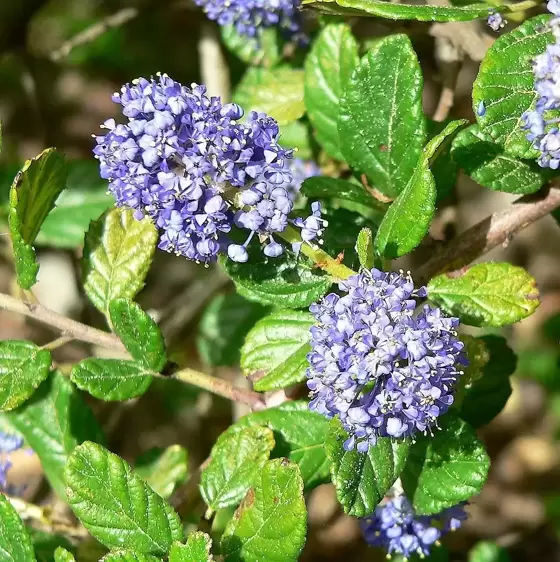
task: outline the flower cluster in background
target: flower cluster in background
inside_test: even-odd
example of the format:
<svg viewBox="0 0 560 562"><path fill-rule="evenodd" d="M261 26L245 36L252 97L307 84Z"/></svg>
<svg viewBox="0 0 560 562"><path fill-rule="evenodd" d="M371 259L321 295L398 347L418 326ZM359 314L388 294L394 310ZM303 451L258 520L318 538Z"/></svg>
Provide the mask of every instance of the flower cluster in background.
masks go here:
<svg viewBox="0 0 560 562"><path fill-rule="evenodd" d="M452 403L455 384L462 373L459 366L468 363L462 352L463 344L457 337L458 318L446 318L439 309L425 305L418 314L416 297L426 297L425 287L416 290L409 275L372 269L364 271L338 284L344 295L330 294L309 308L317 321L311 329L312 350L308 355L307 383L311 393L310 408L330 418L338 416L349 437L343 446L348 450L356 448L363 453L382 436L401 438L428 431Z"/></svg>
<svg viewBox="0 0 560 562"><path fill-rule="evenodd" d="M218 97L207 97L205 87L194 84L189 89L165 75L161 75L156 79L138 79L114 95L114 101L121 104L129 123L117 124L113 118L105 122L106 134L96 137L95 157L99 159L101 176L109 181L109 191L115 198L117 205L133 209L138 220L148 215L160 230L159 248L198 262L211 262L222 252L238 263L249 259L246 247L256 234L264 248L265 255L275 257L283 253L283 247L274 239L274 235L284 231L290 222L301 229L304 241L319 240L325 223L320 217L320 208L315 205L311 217L302 221L289 219L299 188L291 171L292 153L278 145L280 131L275 120L262 113L251 112L244 123L239 122L245 113L239 106L232 103L223 105ZM234 244L228 236L234 226L249 232L244 244ZM298 165L298 181L302 180L301 165Z"/></svg>
<svg viewBox="0 0 560 562"><path fill-rule="evenodd" d="M523 114L523 127L528 130L527 139L532 142L533 147L540 152L538 163L541 167L548 167L552 169L558 169L560 162L560 132L557 125L558 118L547 119L545 115L548 111L560 109L560 0L549 0L546 7L555 17L551 19L549 26L555 38L555 43L549 44L545 52L537 56L533 63L533 69L535 76L535 87L538 97L535 110L528 111Z"/></svg>
<svg viewBox="0 0 560 562"><path fill-rule="evenodd" d="M496 32L505 27L507 22L499 12L493 12L488 15L487 22L488 26L494 31Z"/></svg>
<svg viewBox="0 0 560 562"><path fill-rule="evenodd" d="M365 540L372 546L380 547L387 551L388 555L399 554L406 558L415 554L421 557L429 556L431 548L438 543L439 539L448 532L458 530L467 516L462 503L434 515L426 516L418 516L406 496L399 495L378 506L372 515L361 520L360 524Z"/></svg>
<svg viewBox="0 0 560 562"><path fill-rule="evenodd" d="M0 431L0 492L3 492L12 494L17 493L17 490L11 489L8 483L8 473L13 463L10 460L10 454L22 448L23 444L23 440L20 436L6 433Z"/></svg>
<svg viewBox="0 0 560 562"><path fill-rule="evenodd" d="M251 37L258 37L263 28L276 27L287 37L300 43L306 43L306 37L302 30L302 18L299 9L302 0L230 0L226 2L222 0L195 0L195 4L202 7L208 18L217 22L220 26L233 25L239 34Z"/></svg>

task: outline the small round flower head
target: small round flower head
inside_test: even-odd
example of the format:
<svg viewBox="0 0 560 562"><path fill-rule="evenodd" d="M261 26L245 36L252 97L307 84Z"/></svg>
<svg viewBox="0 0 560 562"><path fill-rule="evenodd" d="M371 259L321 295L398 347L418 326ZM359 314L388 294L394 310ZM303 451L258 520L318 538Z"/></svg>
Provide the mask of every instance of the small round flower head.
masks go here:
<svg viewBox="0 0 560 562"><path fill-rule="evenodd" d="M439 539L445 534L458 529L467 516L462 503L431 516L418 516L406 496L399 495L379 506L371 516L360 520L360 525L366 542L372 546L380 547L387 551L389 557L393 554L399 554L406 558L416 554L423 558L429 555L432 547L438 544Z"/></svg>
<svg viewBox="0 0 560 562"><path fill-rule="evenodd" d="M302 30L302 19L299 10L302 0L195 0L195 4L202 7L208 18L216 21L220 26L233 25L238 33L253 38L258 37L264 28L277 27L288 37L301 43L306 43L306 38Z"/></svg>
<svg viewBox="0 0 560 562"><path fill-rule="evenodd" d="M401 438L428 431L452 404L454 388L466 360L462 352L464 346L457 336L458 319L445 317L439 309L425 305L419 313L415 312L418 297L426 297L426 288L415 290L411 276L393 272L387 273L374 269L363 271L338 284L343 296L331 293L309 308L317 321L311 329L311 351L308 355L307 381L311 396L310 408L329 418L338 417L349 436L343 447L349 450L367 451L379 437Z"/></svg>
<svg viewBox="0 0 560 562"><path fill-rule="evenodd" d="M496 32L503 28L507 23L499 12L494 12L489 15L487 19L487 24L492 30Z"/></svg>
<svg viewBox="0 0 560 562"><path fill-rule="evenodd" d="M9 455L23 446L23 440L20 436L8 434L0 431L0 491L7 491L8 489L7 478L10 467L11 469L12 464L10 460Z"/></svg>

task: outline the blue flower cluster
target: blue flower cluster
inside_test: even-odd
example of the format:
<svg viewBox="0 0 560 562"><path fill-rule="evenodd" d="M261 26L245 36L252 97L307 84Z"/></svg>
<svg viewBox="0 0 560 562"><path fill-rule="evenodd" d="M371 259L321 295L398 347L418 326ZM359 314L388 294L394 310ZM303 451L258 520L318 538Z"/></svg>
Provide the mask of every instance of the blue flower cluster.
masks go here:
<svg viewBox="0 0 560 562"><path fill-rule="evenodd" d="M487 20L487 24L493 31L497 32L505 26L507 22L499 12L493 12L489 14Z"/></svg>
<svg viewBox="0 0 560 562"><path fill-rule="evenodd" d="M311 392L310 408L329 418L338 416L349 435L344 449L365 452L380 437L405 437L429 430L452 403L455 384L462 373L459 366L467 364L462 343L457 337L458 319L444 317L440 310L426 305L416 314L417 297L426 297L426 288L415 289L410 275L373 269L363 271L338 284L344 295L330 294L309 308L317 322L311 329L311 351L308 355L307 384Z"/></svg>
<svg viewBox="0 0 560 562"><path fill-rule="evenodd" d="M560 0L548 0L547 9L555 16L549 23L549 27L555 38L555 43L549 44L545 52L537 56L533 62L533 69L535 76L535 87L538 97L535 110L528 111L523 114L523 127L528 130L527 138L540 153L538 164L542 167L548 167L555 170L560 166L560 131L557 125L559 121L557 117L549 118L545 114L560 107Z"/></svg>
<svg viewBox="0 0 560 562"><path fill-rule="evenodd" d="M258 37L263 28L278 27L287 37L300 43L306 43L306 37L302 30L302 18L299 10L302 0L195 0L195 4L202 7L208 18L217 22L220 26L233 25L239 34L251 37Z"/></svg>
<svg viewBox="0 0 560 562"><path fill-rule="evenodd" d="M275 257L283 252L282 246L275 241L273 235L283 231L292 220L288 218L298 194L291 168L292 153L278 145L279 129L275 120L262 113L251 112L245 123L238 122L243 116L243 110L234 103L222 105L218 97L207 97L205 87L194 84L189 89L165 75L159 75L157 79L139 79L114 94L113 100L122 105L127 124L117 124L113 118L105 122L106 134L96 137L95 157L99 159L101 176L109 181L109 192L113 194L117 205L134 209L137 220L149 215L160 231L159 248L196 261L205 263L215 260L220 251L236 261L243 262L248 260L246 248L256 233L263 246L265 255ZM250 232L243 245L233 244L228 235L234 225ZM315 231L318 240L325 224L315 213L311 215L320 227Z"/></svg>
<svg viewBox="0 0 560 562"><path fill-rule="evenodd" d="M372 546L380 547L387 551L388 555L401 554L405 559L414 554L418 554L422 558L429 555L431 547L438 544L439 539L446 533L459 529L467 516L462 503L434 515L426 516L418 516L406 496L399 495L376 508L374 514L361 520L360 524L365 540Z"/></svg>
<svg viewBox="0 0 560 562"><path fill-rule="evenodd" d="M23 440L20 436L8 434L0 431L0 491L8 492L12 492L8 486L7 480L9 469L11 468L12 464L10 460L9 455L23 446Z"/></svg>

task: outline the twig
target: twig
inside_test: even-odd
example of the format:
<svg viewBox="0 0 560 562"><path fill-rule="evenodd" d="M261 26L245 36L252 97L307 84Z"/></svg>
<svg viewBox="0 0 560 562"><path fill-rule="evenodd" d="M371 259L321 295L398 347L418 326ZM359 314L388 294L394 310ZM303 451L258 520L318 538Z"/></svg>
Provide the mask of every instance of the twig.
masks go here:
<svg viewBox="0 0 560 562"><path fill-rule="evenodd" d="M441 72L442 80L442 88L438 104L433 116L433 120L437 122L442 122L447 118L454 103L456 83L458 75L462 66L463 55L458 48L454 45L452 41L444 37L435 37L435 57Z"/></svg>
<svg viewBox="0 0 560 562"><path fill-rule="evenodd" d="M63 346L70 342L74 341L74 337L65 335L63 335L54 340L40 347L44 349L52 351L53 350Z"/></svg>
<svg viewBox="0 0 560 562"><path fill-rule="evenodd" d="M211 459L209 456L197 469L186 482L175 491L170 499L171 505L175 508L179 515L183 518L188 514L192 505L197 501L197 497L199 497L199 484L202 471L209 465Z"/></svg>
<svg viewBox="0 0 560 562"><path fill-rule="evenodd" d="M223 103L229 102L231 95L231 89L229 68L221 48L221 44L217 26L208 22L204 22L201 27L200 35L198 46L202 83L205 84L210 95L220 97Z"/></svg>
<svg viewBox="0 0 560 562"><path fill-rule="evenodd" d="M536 194L525 196L515 201L511 206L488 217L452 240L436 249L433 256L417 270L415 277L421 282L425 282L438 273L459 269L500 244L508 243L514 235L534 222L545 216L555 209L560 207L560 188L557 183Z"/></svg>

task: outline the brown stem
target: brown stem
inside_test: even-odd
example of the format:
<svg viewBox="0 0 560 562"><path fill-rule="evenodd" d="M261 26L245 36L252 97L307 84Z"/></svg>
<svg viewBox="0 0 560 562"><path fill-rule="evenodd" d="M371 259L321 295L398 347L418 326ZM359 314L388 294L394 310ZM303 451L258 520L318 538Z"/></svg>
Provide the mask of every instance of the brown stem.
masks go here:
<svg viewBox="0 0 560 562"><path fill-rule="evenodd" d="M559 182L557 181L548 187L535 194L522 197L514 202L510 207L493 214L452 240L436 249L432 257L417 270L415 277L420 282L424 283L436 274L459 269L499 245L509 243L515 234L560 206L560 191Z"/></svg>

